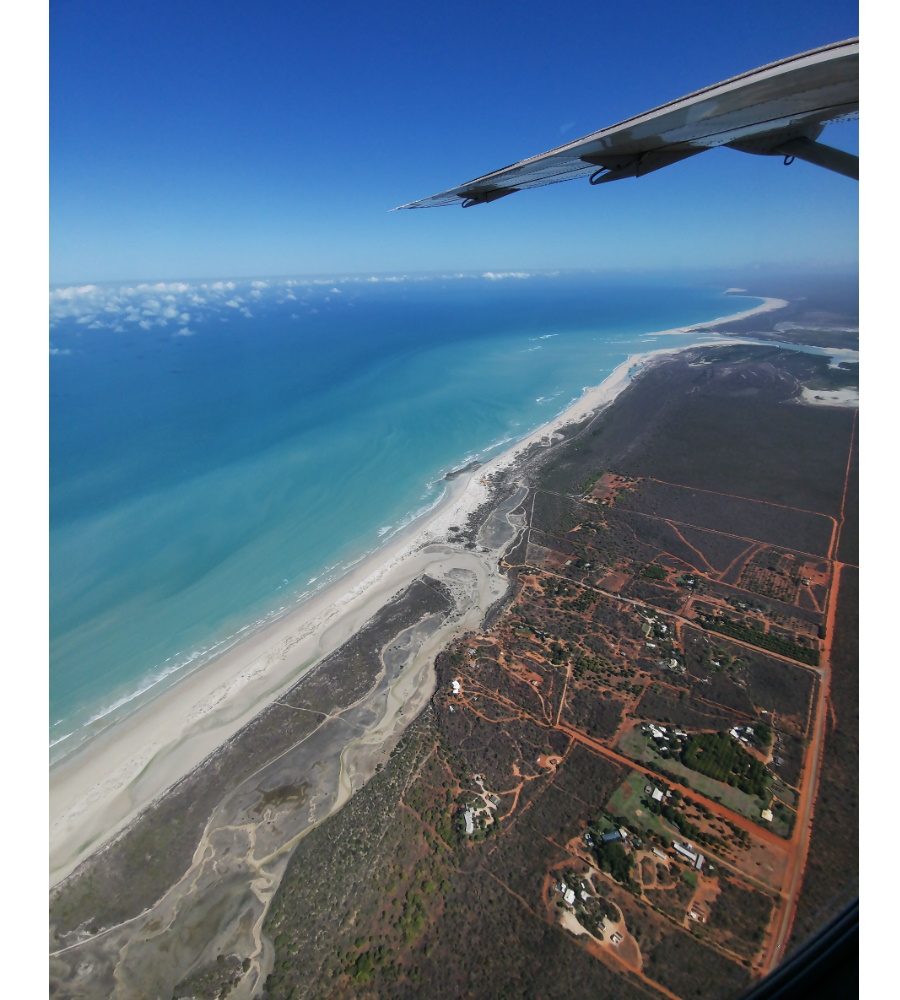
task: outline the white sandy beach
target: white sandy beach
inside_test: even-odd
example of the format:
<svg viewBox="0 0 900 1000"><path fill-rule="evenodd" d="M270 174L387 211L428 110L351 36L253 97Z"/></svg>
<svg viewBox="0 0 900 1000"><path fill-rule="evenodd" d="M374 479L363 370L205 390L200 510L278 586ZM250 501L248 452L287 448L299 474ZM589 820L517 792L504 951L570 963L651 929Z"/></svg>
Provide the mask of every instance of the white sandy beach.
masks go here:
<svg viewBox="0 0 900 1000"><path fill-rule="evenodd" d="M564 426L579 422L613 400L627 385L633 369L672 351L664 348L629 357L599 385L588 389L562 414L481 467L448 482L446 496L437 507L330 586L281 619L222 654L50 769L50 884L56 884L153 801L292 685L306 670L345 642L388 600L425 571L439 577L447 565L475 559L495 573L496 556L455 550L432 544L447 541L449 526L466 524L467 516L490 497L484 480L514 462L534 443L547 442ZM784 306L783 300L767 299L761 307L720 320L662 333L669 334L708 331L713 325ZM479 604L482 615L496 598L496 585L479 584Z"/></svg>
<svg viewBox="0 0 900 1000"><path fill-rule="evenodd" d="M760 305L751 309L712 320L677 329L655 332L647 335L655 336L679 334L709 331L713 328L724 323L733 323L753 316L783 308L789 305L787 301L779 298L765 297ZM744 290L736 289L729 289L730 292L739 292Z"/></svg>

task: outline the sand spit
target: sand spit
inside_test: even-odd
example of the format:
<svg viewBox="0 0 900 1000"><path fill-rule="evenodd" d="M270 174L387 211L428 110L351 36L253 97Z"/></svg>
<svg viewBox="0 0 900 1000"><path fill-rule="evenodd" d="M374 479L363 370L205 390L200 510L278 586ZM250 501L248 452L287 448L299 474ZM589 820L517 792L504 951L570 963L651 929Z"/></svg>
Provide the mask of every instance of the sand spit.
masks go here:
<svg viewBox="0 0 900 1000"><path fill-rule="evenodd" d="M506 587L497 569L498 548L489 548L483 541L476 551L448 544L449 528L465 524L469 515L492 500L491 481L503 470L510 472L532 446L547 446L569 425L580 422L615 399L638 368L674 351L660 349L629 357L598 386L588 388L566 411L487 463L448 482L446 495L438 506L336 582L280 620L233 647L50 769L50 877L53 886L131 821L141 811L294 684L300 676L356 633L384 604L424 573L443 581L465 569L474 573L479 583L460 610L459 628L473 628ZM667 333L704 332L716 323L707 323ZM769 299L752 313L781 307L783 301ZM718 323L749 315L743 313L714 322ZM442 629L444 643L453 637Z"/></svg>
<svg viewBox="0 0 900 1000"><path fill-rule="evenodd" d="M765 297L760 305L751 309L738 313L725 316L709 321L679 328L651 333L647 336L656 336L682 334L686 334L698 332L712 332L714 328L725 323L733 323L760 314L784 308L789 304L786 300L769 297ZM729 289L733 292L741 290Z"/></svg>

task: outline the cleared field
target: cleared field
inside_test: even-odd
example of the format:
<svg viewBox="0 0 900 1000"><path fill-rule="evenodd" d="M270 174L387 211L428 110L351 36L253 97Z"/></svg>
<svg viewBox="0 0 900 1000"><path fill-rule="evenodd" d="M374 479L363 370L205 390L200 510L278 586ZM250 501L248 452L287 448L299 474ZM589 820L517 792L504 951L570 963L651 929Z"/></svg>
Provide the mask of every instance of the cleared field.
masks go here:
<svg viewBox="0 0 900 1000"><path fill-rule="evenodd" d="M632 822L636 828L646 830L667 838L677 837L680 833L674 826L641 805L641 801L645 794L644 790L647 785L652 783L648 777L640 772L632 772L614 793L605 809L610 815L623 818Z"/></svg>

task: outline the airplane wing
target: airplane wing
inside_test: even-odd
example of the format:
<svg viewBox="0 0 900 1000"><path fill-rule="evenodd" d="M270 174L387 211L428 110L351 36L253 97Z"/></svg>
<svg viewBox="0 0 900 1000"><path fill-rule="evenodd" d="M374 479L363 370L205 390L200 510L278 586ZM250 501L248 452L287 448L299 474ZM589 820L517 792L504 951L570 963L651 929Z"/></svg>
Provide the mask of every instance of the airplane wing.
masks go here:
<svg viewBox="0 0 900 1000"><path fill-rule="evenodd" d="M858 157L816 142L826 123L858 117L858 39L849 39L803 53L740 75L554 149L493 172L433 196L401 206L405 209L460 204L464 207L486 203L520 190L586 177L595 185L627 177L638 177L719 145L756 154L801 158L858 180Z"/></svg>

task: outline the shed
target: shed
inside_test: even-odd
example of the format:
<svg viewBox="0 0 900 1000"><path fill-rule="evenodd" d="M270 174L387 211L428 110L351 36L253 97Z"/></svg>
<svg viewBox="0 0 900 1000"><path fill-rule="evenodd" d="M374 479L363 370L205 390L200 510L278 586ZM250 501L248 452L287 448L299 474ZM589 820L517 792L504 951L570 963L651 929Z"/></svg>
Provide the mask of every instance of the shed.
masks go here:
<svg viewBox="0 0 900 1000"><path fill-rule="evenodd" d="M696 863L699 856L690 850L685 845L675 842L673 845L674 850L680 855L691 862L692 864Z"/></svg>

